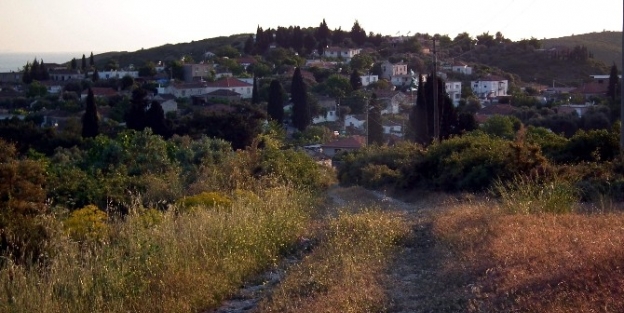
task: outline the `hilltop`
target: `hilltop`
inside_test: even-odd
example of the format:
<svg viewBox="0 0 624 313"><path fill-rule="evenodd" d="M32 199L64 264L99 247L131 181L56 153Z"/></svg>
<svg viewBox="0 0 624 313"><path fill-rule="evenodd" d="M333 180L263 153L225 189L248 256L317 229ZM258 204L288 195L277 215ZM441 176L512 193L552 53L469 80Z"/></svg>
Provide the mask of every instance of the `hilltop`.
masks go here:
<svg viewBox="0 0 624 313"><path fill-rule="evenodd" d="M616 66L621 69L622 67L621 57L622 41L622 32L612 31L603 31L569 36L557 38L545 39L541 40L543 47L546 49L559 46L572 47L579 45L587 47L595 59L603 62L608 65L612 65L615 61Z"/></svg>

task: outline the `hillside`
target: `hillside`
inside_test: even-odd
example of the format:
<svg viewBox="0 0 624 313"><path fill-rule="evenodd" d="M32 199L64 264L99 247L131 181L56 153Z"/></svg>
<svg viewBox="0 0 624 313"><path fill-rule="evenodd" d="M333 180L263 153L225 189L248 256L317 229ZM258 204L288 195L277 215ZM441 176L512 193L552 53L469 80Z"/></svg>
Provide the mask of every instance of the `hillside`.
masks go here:
<svg viewBox="0 0 624 313"><path fill-rule="evenodd" d="M551 48L557 46L573 47L579 45L586 46L591 53L593 53L595 59L603 62L608 65L615 63L620 70L622 67L621 53L622 47L622 32L606 31L598 32L555 38L540 40L544 48Z"/></svg>
<svg viewBox="0 0 624 313"><path fill-rule="evenodd" d="M236 35L216 37L184 43L172 44L166 44L161 46L129 52L125 51L119 52L108 52L100 54L94 56L98 67L104 67L110 59L115 59L122 68L132 64L139 67L147 61L167 61L180 58L182 56L189 55L196 61L201 60L206 52L212 52L219 47L229 45L242 49L245 40L248 38L249 34L236 34Z"/></svg>

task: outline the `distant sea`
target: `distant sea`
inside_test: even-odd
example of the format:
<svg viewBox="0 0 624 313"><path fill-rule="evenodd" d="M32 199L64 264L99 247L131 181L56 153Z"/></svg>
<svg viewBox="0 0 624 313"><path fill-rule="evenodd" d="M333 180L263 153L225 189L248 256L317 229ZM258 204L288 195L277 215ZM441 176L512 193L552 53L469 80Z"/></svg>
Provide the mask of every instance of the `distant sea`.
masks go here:
<svg viewBox="0 0 624 313"><path fill-rule="evenodd" d="M0 52L0 72L20 71L27 62L32 63L35 58L39 61L43 60L46 63L58 63L60 64L71 61L72 58L76 58L76 60L80 62L83 52L34 52L30 53L26 52L10 53L6 53ZM85 53L87 58L90 55Z"/></svg>

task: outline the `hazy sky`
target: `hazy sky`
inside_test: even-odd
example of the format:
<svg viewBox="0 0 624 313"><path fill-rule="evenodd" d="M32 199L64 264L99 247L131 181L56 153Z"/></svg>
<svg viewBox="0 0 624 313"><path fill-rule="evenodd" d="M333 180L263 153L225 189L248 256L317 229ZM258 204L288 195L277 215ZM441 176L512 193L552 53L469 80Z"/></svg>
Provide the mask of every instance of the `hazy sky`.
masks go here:
<svg viewBox="0 0 624 313"><path fill-rule="evenodd" d="M388 35L415 33L446 34L452 38L458 33L465 31L474 37L484 32L495 33L500 30L505 37L515 40L533 37L540 39L607 30L621 31L623 26L623 0L596 0L590 1L564 0L494 0L372 1L316 0L312 1L280 0L265 1L253 0L222 1L218 0L179 0L175 1L147 0L0 0L0 52L71 52L82 51L99 53L109 51L131 51L172 43L178 43L240 33L254 33L259 24L263 29L297 25L303 27L318 26L324 17L330 29L350 30L356 18L366 31Z"/></svg>

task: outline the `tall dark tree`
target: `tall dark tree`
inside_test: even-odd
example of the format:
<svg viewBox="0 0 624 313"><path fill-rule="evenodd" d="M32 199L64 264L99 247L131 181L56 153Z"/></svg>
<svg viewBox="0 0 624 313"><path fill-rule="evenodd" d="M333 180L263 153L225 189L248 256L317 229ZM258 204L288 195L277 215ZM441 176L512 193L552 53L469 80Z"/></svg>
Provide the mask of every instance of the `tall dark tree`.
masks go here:
<svg viewBox="0 0 624 313"><path fill-rule="evenodd" d="M350 83L353 90L354 91L358 90L362 88L362 83L360 75L358 71L354 69L351 74L350 79Z"/></svg>
<svg viewBox="0 0 624 313"><path fill-rule="evenodd" d="M128 110L125 115L125 120L127 128L136 130L141 131L146 127L146 110L148 105L147 96L147 91L142 88L136 88L133 92L130 106Z"/></svg>
<svg viewBox="0 0 624 313"><path fill-rule="evenodd" d="M315 34L316 39L318 42L318 51L321 56L324 52L324 49L329 45L331 37L331 32L327 25L327 24L324 18L323 20L316 31L316 36Z"/></svg>
<svg viewBox="0 0 624 313"><path fill-rule="evenodd" d="M90 67L94 67L95 63L94 64L94 59L93 52L91 52L89 59L89 63Z"/></svg>
<svg viewBox="0 0 624 313"><path fill-rule="evenodd" d="M42 58L40 63L39 70L39 80L46 81L44 80L49 80L50 76L47 67L44 62Z"/></svg>
<svg viewBox="0 0 624 313"><path fill-rule="evenodd" d="M361 46L366 42L367 38L367 34L365 30L360 26L358 21L356 20L353 25L350 34L351 39L356 45Z"/></svg>
<svg viewBox="0 0 624 313"><path fill-rule="evenodd" d="M24 66L22 74L22 81L24 84L28 84L32 83L33 79L31 75L31 65L28 61L27 64Z"/></svg>
<svg viewBox="0 0 624 313"><path fill-rule="evenodd" d="M440 139L447 139L449 136L458 132L458 123L456 110L452 103L452 101L446 92L445 83L441 78L437 77L437 85L438 89L437 93L438 97L439 127L440 135ZM428 124L429 128L428 132L430 135L434 135L434 92L433 79L430 75L424 85L424 92L426 101L428 117L428 121L432 121Z"/></svg>
<svg viewBox="0 0 624 313"><path fill-rule="evenodd" d="M35 58L31 66L30 71L30 76L31 76L33 80L41 80L40 75L40 65L37 59Z"/></svg>
<svg viewBox="0 0 624 313"><path fill-rule="evenodd" d="M82 138L91 138L96 137L99 133L99 118L93 92L91 88L88 88L88 94L86 100L86 109L84 114L82 118Z"/></svg>
<svg viewBox="0 0 624 313"><path fill-rule="evenodd" d="M253 35L249 35L244 44L244 46L243 50L246 55L249 55L253 53L254 47L254 40Z"/></svg>
<svg viewBox="0 0 624 313"><path fill-rule="evenodd" d="M87 65L86 58L84 54L83 53L82 58L81 69L84 71L86 71Z"/></svg>
<svg viewBox="0 0 624 313"><path fill-rule="evenodd" d="M155 100L151 102L149 109L145 112L146 122L146 126L152 129L153 133L162 136L166 138L170 137L170 128L167 124L164 111L160 103Z"/></svg>
<svg viewBox="0 0 624 313"><path fill-rule="evenodd" d="M312 53L317 46L317 41L312 33L308 33L304 35L303 44L305 49L305 53Z"/></svg>
<svg viewBox="0 0 624 313"><path fill-rule="evenodd" d="M367 128L368 144L374 144L381 145L384 143L383 136L383 127L382 122L381 109L382 105L377 101L377 96L374 92L369 103L368 112Z"/></svg>
<svg viewBox="0 0 624 313"><path fill-rule="evenodd" d="M424 91L424 83L422 75L418 75L418 82L416 104L412 108L410 112L409 119L410 129L411 127L412 140L417 143L423 144L427 144L432 140L429 131L428 109Z"/></svg>
<svg viewBox="0 0 624 313"><path fill-rule="evenodd" d="M77 68L77 62L75 58L72 58L71 63L70 61L70 66L71 70L76 70Z"/></svg>
<svg viewBox="0 0 624 313"><path fill-rule="evenodd" d="M297 67L294 72L291 85L291 98L293 103L292 120L293 125L300 131L304 131L311 123L311 115L310 108L307 101L307 88L304 81L301 73L301 69Z"/></svg>
<svg viewBox="0 0 624 313"><path fill-rule="evenodd" d="M258 91L258 86L257 79L254 75L253 83L252 94L252 104L259 104L260 102Z"/></svg>
<svg viewBox="0 0 624 313"><path fill-rule="evenodd" d="M616 103L615 102L616 99L619 94L620 82L617 66L613 64L610 71L607 94L612 103Z"/></svg>
<svg viewBox="0 0 624 313"><path fill-rule="evenodd" d="M281 84L278 80L272 80L269 89L269 96L267 110L268 116L273 120L282 125L284 116L284 111L283 104L285 92Z"/></svg>
<svg viewBox="0 0 624 313"><path fill-rule="evenodd" d="M99 80L99 73L97 69L98 68L94 69L94 71L92 75L92 81L95 82Z"/></svg>

